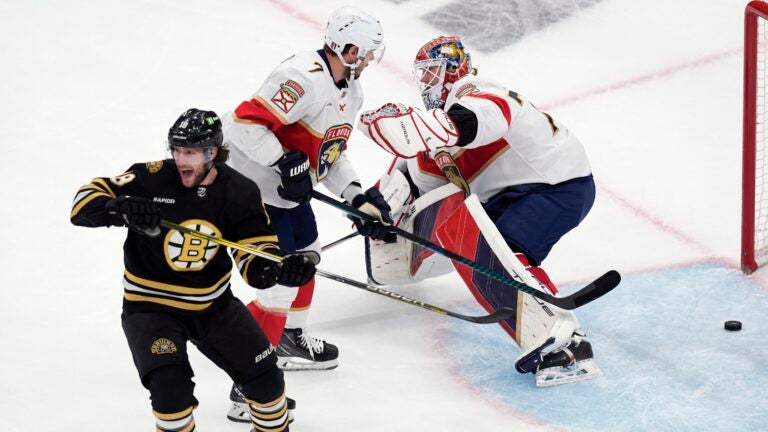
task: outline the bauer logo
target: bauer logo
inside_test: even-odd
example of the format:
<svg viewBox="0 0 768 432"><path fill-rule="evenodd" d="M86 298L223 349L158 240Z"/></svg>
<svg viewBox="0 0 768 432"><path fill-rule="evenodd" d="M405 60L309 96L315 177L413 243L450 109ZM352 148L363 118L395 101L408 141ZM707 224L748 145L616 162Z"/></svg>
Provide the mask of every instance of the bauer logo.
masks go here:
<svg viewBox="0 0 768 432"><path fill-rule="evenodd" d="M164 240L164 249L166 260L171 269L175 271L198 271L203 269L214 257L218 249L218 244L189 234L185 234L170 229ZM215 237L221 238L221 232L211 223L205 220L193 219L180 223L181 226Z"/></svg>
<svg viewBox="0 0 768 432"><path fill-rule="evenodd" d="M255 363L258 363L268 357L274 350L273 346L269 346L266 350L256 356L255 357Z"/></svg>
<svg viewBox="0 0 768 432"><path fill-rule="evenodd" d="M328 129L318 150L317 175L317 180L320 181L327 176L332 166L340 157L346 146L347 141L352 131L352 126L349 124L344 124L339 126L335 126Z"/></svg>
<svg viewBox="0 0 768 432"><path fill-rule="evenodd" d="M159 355L176 353L178 351L176 344L172 340L165 338L161 338L154 341L150 349L152 354Z"/></svg>

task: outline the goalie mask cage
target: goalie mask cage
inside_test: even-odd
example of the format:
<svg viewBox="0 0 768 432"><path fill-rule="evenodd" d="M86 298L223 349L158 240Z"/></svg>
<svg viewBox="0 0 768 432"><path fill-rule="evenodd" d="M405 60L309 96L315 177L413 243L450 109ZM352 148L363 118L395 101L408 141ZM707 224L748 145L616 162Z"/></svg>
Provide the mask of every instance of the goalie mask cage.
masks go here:
<svg viewBox="0 0 768 432"><path fill-rule="evenodd" d="M749 274L768 262L768 148L768 129L768 114L766 108L768 72L766 68L766 62L768 55L768 3L761 1L751 1L745 8L744 80L742 194L742 224L741 267L744 272Z"/></svg>

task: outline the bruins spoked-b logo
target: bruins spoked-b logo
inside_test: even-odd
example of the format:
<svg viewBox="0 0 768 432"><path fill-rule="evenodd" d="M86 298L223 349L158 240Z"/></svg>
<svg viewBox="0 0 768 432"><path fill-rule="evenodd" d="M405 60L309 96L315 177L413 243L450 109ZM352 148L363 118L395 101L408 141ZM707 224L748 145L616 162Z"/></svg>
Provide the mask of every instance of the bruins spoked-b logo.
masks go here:
<svg viewBox="0 0 768 432"><path fill-rule="evenodd" d="M346 145L346 143L352 131L352 127L349 123L329 128L326 132L318 151L317 174L317 180L320 181L327 176L331 167L339 158Z"/></svg>
<svg viewBox="0 0 768 432"><path fill-rule="evenodd" d="M176 344L172 340L165 338L161 338L154 341L150 349L152 354L158 355L167 354L172 354L178 351Z"/></svg>
<svg viewBox="0 0 768 432"><path fill-rule="evenodd" d="M202 239L189 234L184 234L174 230L170 230L165 238L165 256L168 264L173 270L180 271L195 271L202 270L215 255L219 245L206 239ZM207 221L198 219L191 219L179 224L183 226L221 239L221 233L214 225Z"/></svg>

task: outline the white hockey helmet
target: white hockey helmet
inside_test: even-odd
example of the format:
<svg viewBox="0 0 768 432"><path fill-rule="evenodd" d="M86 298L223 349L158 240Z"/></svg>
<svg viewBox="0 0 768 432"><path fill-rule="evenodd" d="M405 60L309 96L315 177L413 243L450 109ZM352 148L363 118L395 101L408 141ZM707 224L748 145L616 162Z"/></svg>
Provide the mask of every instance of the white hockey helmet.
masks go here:
<svg viewBox="0 0 768 432"><path fill-rule="evenodd" d="M368 54L372 54L368 62L374 64L379 62L383 56L385 48L383 42L383 30L379 21L361 10L351 6L342 6L331 13L325 29L324 42L341 60L343 64L353 70L362 64ZM353 45L359 48L356 62L351 64L344 61L342 53L347 45Z"/></svg>

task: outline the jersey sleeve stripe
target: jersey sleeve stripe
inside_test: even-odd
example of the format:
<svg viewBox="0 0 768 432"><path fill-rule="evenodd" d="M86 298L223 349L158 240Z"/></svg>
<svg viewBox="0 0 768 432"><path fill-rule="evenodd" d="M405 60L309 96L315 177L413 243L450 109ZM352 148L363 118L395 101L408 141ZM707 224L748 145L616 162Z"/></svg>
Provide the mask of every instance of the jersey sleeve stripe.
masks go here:
<svg viewBox="0 0 768 432"><path fill-rule="evenodd" d="M106 181L102 178L97 178L92 180L92 184L98 187L101 187L102 190L108 194L113 198L117 197L116 196L116 195Z"/></svg>
<svg viewBox="0 0 768 432"><path fill-rule="evenodd" d="M289 124L289 121L281 115L273 108L261 96L257 96L247 102L242 103L235 109L235 122L251 122L263 125L274 131L280 127Z"/></svg>
<svg viewBox="0 0 768 432"><path fill-rule="evenodd" d="M505 119L508 127L511 122L511 110L506 100L498 95L486 93L476 92L466 95L466 97L469 97L487 100L493 103L498 107Z"/></svg>
<svg viewBox="0 0 768 432"><path fill-rule="evenodd" d="M70 214L70 219L80 213L84 206L85 206L96 198L101 197L105 197L110 199L114 197L102 192L91 191L91 192L83 196L78 200L78 196L81 196L80 192L75 198L75 201L73 205L73 208Z"/></svg>

